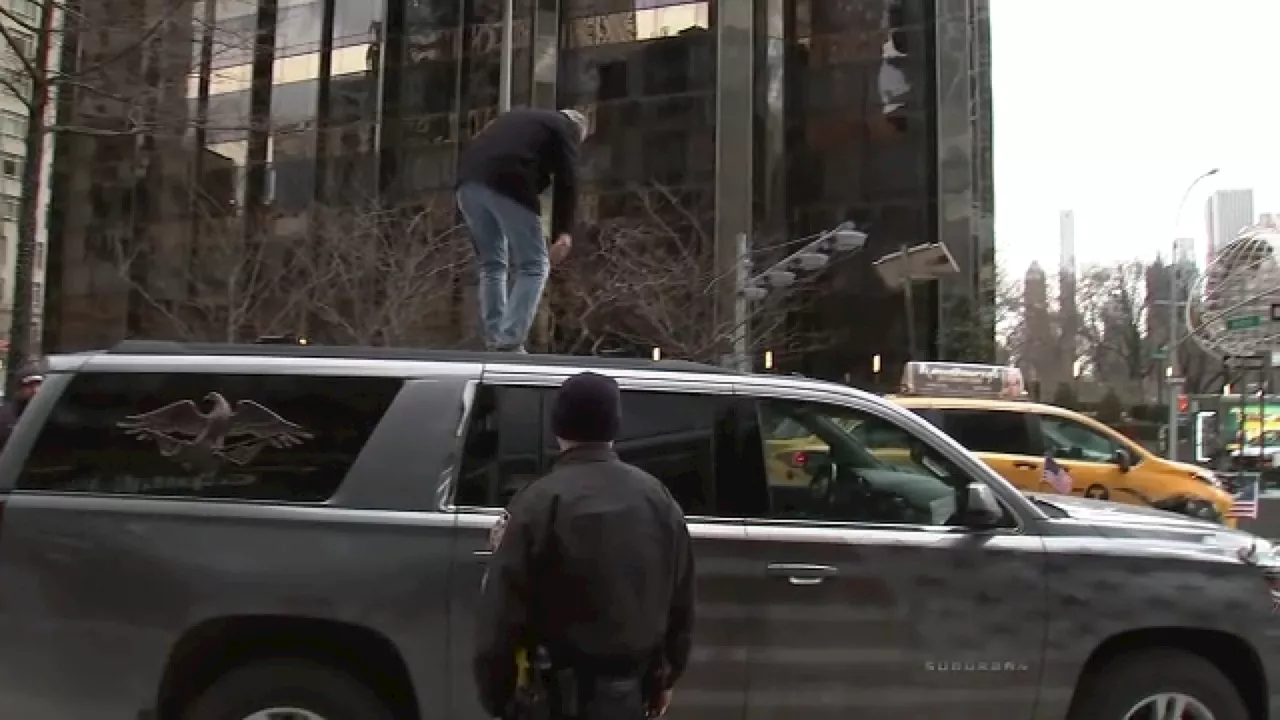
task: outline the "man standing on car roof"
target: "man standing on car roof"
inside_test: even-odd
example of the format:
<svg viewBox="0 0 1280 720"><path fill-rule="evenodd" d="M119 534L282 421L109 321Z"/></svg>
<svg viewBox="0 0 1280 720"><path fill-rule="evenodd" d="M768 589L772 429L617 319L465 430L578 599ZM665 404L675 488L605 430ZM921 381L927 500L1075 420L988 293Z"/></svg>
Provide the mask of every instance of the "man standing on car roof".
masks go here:
<svg viewBox="0 0 1280 720"><path fill-rule="evenodd" d="M19 388L15 397L6 399L0 409L0 448L8 440L30 401L38 390L43 381L44 377L39 367L33 364L24 367L19 378Z"/></svg>
<svg viewBox="0 0 1280 720"><path fill-rule="evenodd" d="M580 148L588 133L587 119L577 110L514 109L500 116L473 139L460 160L456 192L457 204L470 231L479 271L478 296L483 336L487 349L522 352L539 304L551 263L561 262L571 249L576 200L576 169ZM551 230L554 240L549 250L543 237L540 197L554 177ZM515 277L509 293L507 284L509 252Z"/></svg>
<svg viewBox="0 0 1280 720"><path fill-rule="evenodd" d="M492 717L520 717L528 714L587 720L635 720L663 715L690 656L694 611L694 558L682 510L661 482L642 470L620 461L612 445L621 421L619 387L610 377L584 372L565 381L555 398L550 421L561 450L552 470L513 497L501 531L495 533L493 553L481 596L474 667L482 706ZM531 682L544 689L538 709L526 707L517 691L517 656L534 657Z"/></svg>

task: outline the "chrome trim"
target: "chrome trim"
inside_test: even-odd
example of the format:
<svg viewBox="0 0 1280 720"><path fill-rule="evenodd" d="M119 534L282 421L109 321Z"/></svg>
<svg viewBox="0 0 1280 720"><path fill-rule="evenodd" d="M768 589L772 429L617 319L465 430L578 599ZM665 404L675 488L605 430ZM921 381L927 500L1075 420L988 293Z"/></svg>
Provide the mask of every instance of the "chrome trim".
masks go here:
<svg viewBox="0 0 1280 720"><path fill-rule="evenodd" d="M455 515L433 511L379 510L351 508L325 504L292 504L276 501L268 502L202 498L194 500L189 497L156 496L27 490L13 490L6 499L9 506L46 507L67 510L134 512L142 514L152 514L162 505L165 517L184 516L205 518L222 517L270 521L283 520L349 523L374 523L395 526L425 526L446 528L455 525Z"/></svg>
<svg viewBox="0 0 1280 720"><path fill-rule="evenodd" d="M697 517L690 517L685 520L691 536L700 539L743 539L745 524L741 519L735 519L734 523L718 519L710 521ZM458 508L453 516L456 521L456 527L487 530L497 521L504 511L502 508L481 508L465 507Z"/></svg>
<svg viewBox="0 0 1280 720"><path fill-rule="evenodd" d="M197 373L280 374L289 375L391 377L428 380L442 376L477 376L480 367L473 363L429 361L412 361L368 359L263 356L165 355L122 355L100 354L92 357L80 368L80 372L163 373Z"/></svg>
<svg viewBox="0 0 1280 720"><path fill-rule="evenodd" d="M462 408L459 419L458 425L455 432L455 438L462 438L467 428L478 391L479 384L479 380L472 379L467 381L464 386L462 398Z"/></svg>

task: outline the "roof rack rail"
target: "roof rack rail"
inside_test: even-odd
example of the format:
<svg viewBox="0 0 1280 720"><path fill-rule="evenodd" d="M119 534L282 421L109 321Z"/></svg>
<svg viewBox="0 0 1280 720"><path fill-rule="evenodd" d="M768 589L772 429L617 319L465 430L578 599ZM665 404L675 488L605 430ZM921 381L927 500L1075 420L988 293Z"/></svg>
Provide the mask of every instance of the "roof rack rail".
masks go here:
<svg viewBox="0 0 1280 720"><path fill-rule="evenodd" d="M689 361L571 355L539 354L517 354L504 352L351 346L335 346L271 342L236 344L143 340L124 340L105 352L111 355L203 355L229 357L280 357L395 361L462 362L527 365L532 364L566 367L587 365L615 369L642 369L700 373L735 374L731 369Z"/></svg>

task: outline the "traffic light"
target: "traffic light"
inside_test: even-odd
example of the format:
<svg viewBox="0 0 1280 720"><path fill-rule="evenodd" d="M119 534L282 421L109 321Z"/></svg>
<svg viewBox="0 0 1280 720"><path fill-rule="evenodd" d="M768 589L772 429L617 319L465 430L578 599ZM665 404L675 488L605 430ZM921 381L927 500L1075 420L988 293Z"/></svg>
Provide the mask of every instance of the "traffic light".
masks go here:
<svg viewBox="0 0 1280 720"><path fill-rule="evenodd" d="M1185 394L1179 394L1177 399L1178 413L1187 413L1190 407L1189 402L1189 397Z"/></svg>

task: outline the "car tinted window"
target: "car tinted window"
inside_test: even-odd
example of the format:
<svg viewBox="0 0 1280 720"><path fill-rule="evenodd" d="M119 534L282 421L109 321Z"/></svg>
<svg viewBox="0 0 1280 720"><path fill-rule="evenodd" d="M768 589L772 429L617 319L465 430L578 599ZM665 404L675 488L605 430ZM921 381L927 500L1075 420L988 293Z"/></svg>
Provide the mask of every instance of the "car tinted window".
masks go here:
<svg viewBox="0 0 1280 720"><path fill-rule="evenodd" d="M482 386L477 394L468 429L463 461L454 501L458 506L481 507L503 507L516 492L541 474L544 466L544 455L541 441L542 407L546 391L540 388Z"/></svg>
<svg viewBox="0 0 1280 720"><path fill-rule="evenodd" d="M714 397L680 393L644 392L623 391L623 422L615 447L621 459L652 474L665 484L687 515L714 515L714 446L716 405Z"/></svg>
<svg viewBox="0 0 1280 720"><path fill-rule="evenodd" d="M334 494L403 382L389 378L315 377L199 374L85 373L74 378L56 404L25 465L17 486L26 490L322 503Z"/></svg>
<svg viewBox="0 0 1280 720"><path fill-rule="evenodd" d="M961 445L973 452L983 452L1028 455L1037 455L1038 451L1030 435L1026 415L1018 412L998 411L972 411L946 410L942 412L944 430Z"/></svg>
<svg viewBox="0 0 1280 720"><path fill-rule="evenodd" d="M615 447L621 459L654 475L668 487L687 515L714 514L714 463L716 403L713 397L676 393L623 391L623 419ZM486 387L478 395L466 443L465 456L455 501L460 506L503 506L515 491L549 469L558 451L548 420L555 388Z"/></svg>
<svg viewBox="0 0 1280 720"><path fill-rule="evenodd" d="M1121 448L1114 440L1078 422L1066 418L1042 415L1040 419L1040 426L1045 448L1054 453L1056 457L1090 462L1109 463L1114 459L1116 450Z"/></svg>
<svg viewBox="0 0 1280 720"><path fill-rule="evenodd" d="M803 443L762 432L765 471L770 493L769 518L927 525L942 525L958 523L957 509L961 494L970 480L958 467L904 429L880 417L847 408L798 401L762 400L759 404L761 429L779 427L784 419L803 426L808 432Z"/></svg>

